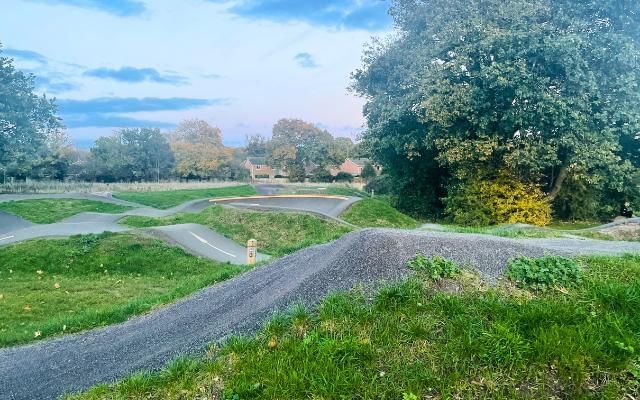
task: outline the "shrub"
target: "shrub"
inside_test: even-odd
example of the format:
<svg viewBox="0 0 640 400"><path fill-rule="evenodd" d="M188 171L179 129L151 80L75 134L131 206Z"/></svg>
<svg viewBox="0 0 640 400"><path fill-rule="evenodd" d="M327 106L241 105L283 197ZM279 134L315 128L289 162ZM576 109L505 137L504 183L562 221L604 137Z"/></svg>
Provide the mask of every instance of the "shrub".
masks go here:
<svg viewBox="0 0 640 400"><path fill-rule="evenodd" d="M460 269L456 263L439 256L435 256L428 258L422 254L417 254L413 259L408 262L409 268L417 272L425 275L434 281L437 281L443 278L451 278L459 274Z"/></svg>
<svg viewBox="0 0 640 400"><path fill-rule="evenodd" d="M494 180L487 180L475 178L461 184L451 191L445 200L446 206L446 213L452 218L454 223L461 225L483 226L507 223L526 223L541 226L547 225L551 219L551 208L540 189L535 185L523 183L507 175L502 175Z"/></svg>
<svg viewBox="0 0 640 400"><path fill-rule="evenodd" d="M392 192L393 184L393 180L390 176L386 175L381 175L369 181L365 187L366 192L371 192L372 189L376 194L381 195L389 194Z"/></svg>
<svg viewBox="0 0 640 400"><path fill-rule="evenodd" d="M581 265L573 259L555 256L547 256L539 258L518 257L509 261L508 266L507 277L515 282L520 287L536 290L544 291L552 287L573 287L581 282L583 273Z"/></svg>
<svg viewBox="0 0 640 400"><path fill-rule="evenodd" d="M336 175L335 180L337 182L349 182L349 183L353 181L353 175L349 173L345 172L340 172Z"/></svg>
<svg viewBox="0 0 640 400"><path fill-rule="evenodd" d="M329 171L325 168L319 168L314 171L312 176L310 180L313 182L325 183L329 183L333 181L333 177Z"/></svg>
<svg viewBox="0 0 640 400"><path fill-rule="evenodd" d="M378 176L375 167L369 162L367 162L364 166L360 175L364 180L368 182L370 180Z"/></svg>

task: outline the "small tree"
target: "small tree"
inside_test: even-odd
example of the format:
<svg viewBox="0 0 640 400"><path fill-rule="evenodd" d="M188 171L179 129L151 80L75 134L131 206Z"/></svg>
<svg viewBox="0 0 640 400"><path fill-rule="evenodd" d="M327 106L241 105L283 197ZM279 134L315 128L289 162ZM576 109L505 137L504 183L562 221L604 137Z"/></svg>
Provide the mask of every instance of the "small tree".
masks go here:
<svg viewBox="0 0 640 400"><path fill-rule="evenodd" d="M335 178L336 182L349 182L349 183L353 181L353 175L349 173L345 172L339 172L336 176Z"/></svg>
<svg viewBox="0 0 640 400"><path fill-rule="evenodd" d="M369 182L373 178L377 177L377 172L374 166L369 162L366 162L364 166L360 175L365 182Z"/></svg>

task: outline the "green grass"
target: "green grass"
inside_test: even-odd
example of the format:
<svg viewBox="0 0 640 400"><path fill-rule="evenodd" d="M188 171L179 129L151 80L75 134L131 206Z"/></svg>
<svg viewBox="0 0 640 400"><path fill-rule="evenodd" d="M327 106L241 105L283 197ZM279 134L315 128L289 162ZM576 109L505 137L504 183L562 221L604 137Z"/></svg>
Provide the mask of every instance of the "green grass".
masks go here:
<svg viewBox="0 0 640 400"><path fill-rule="evenodd" d="M365 293L354 292L330 295L316 310L310 311L301 306L293 308L287 315L276 315L257 336L232 338L220 348L212 346L203 359L179 359L161 373L136 375L120 383L100 386L71 399L80 400L115 399L182 399L201 398L232 399L530 399L554 398L567 399L612 399L635 398L640 388L640 256L628 256L623 258L591 258L583 260L588 266L583 281L575 288L535 294L506 285L488 289L466 273L456 282L463 288L459 294L447 294L438 289L440 283L415 278L383 288L371 301Z"/></svg>
<svg viewBox="0 0 640 400"><path fill-rule="evenodd" d="M124 212L130 209L130 207L104 202L79 199L58 199L39 199L12 201L0 203L0 210L10 213L35 223L47 224L56 222L80 213L85 212L111 213L115 214Z"/></svg>
<svg viewBox="0 0 640 400"><path fill-rule="evenodd" d="M412 229L418 227L419 223L412 218L400 212L383 200L367 198L355 203L339 217L344 220L359 227L376 227L397 228Z"/></svg>
<svg viewBox="0 0 640 400"><path fill-rule="evenodd" d="M599 226L603 224L602 222L592 221L552 221L547 227L551 229L564 230L578 230L591 228Z"/></svg>
<svg viewBox="0 0 640 400"><path fill-rule="evenodd" d="M562 232L546 228L532 227L521 228L500 226L480 227L471 227L452 225L443 225L443 228L448 232L475 234L485 234L503 237L514 238L558 238L566 236L566 234Z"/></svg>
<svg viewBox="0 0 640 400"><path fill-rule="evenodd" d="M260 252L276 256L281 256L311 245L328 242L336 239L351 230L347 227L309 214L297 213L262 212L236 209L217 205L205 209L199 213L186 213L164 218L154 218L135 216L127 217L120 222L129 226L142 228L147 227L188 223L195 223L204 225L235 241L244 245L250 239L257 239Z"/></svg>
<svg viewBox="0 0 640 400"><path fill-rule="evenodd" d="M0 248L0 347L24 343L59 334L74 332L123 321L133 315L142 313L213 283L230 277L240 272L243 268L212 262L192 256L177 247L171 247L157 240L130 234L108 234L79 236L63 240L35 240Z"/></svg>
<svg viewBox="0 0 640 400"><path fill-rule="evenodd" d="M207 198L229 197L242 196L250 196L256 194L255 187L248 185L236 186L206 189L197 189L149 192L123 192L115 193L113 197L160 209L167 209L191 200Z"/></svg>

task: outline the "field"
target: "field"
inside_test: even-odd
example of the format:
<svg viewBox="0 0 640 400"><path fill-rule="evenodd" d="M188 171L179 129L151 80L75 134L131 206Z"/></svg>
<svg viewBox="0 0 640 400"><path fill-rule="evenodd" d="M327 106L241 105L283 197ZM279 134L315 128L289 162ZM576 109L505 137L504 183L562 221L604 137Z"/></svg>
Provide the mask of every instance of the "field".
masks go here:
<svg viewBox="0 0 640 400"><path fill-rule="evenodd" d="M215 282L223 280L241 272L242 268L212 262L189 255L179 248L167 246L160 241L130 234L108 234L79 236L61 240L35 240L0 248L0 347L24 343L60 334L74 332L123 321L133 315L143 313Z"/></svg>
<svg viewBox="0 0 640 400"><path fill-rule="evenodd" d="M334 399L343 398L412 400L450 398L489 399L538 398L575 398L632 399L640 390L640 358L637 351L640 342L640 256L628 256L621 258L601 257L582 260L587 266L583 280L575 287L537 292L521 289L506 283L494 288L487 287L475 275L464 273L456 278L435 282L419 275L404 282L385 287L372 299L358 291L331 295L314 311L295 306L288 314L275 316L257 336L232 338L220 348L212 346L205 358L178 360L158 374L139 374L112 386L103 385L71 398L77 400L113 398L148 399L220 398L225 399Z"/></svg>
<svg viewBox="0 0 640 400"><path fill-rule="evenodd" d="M64 219L83 212L110 213L115 214L124 212L131 209L130 207L97 201L77 199L35 199L31 200L25 200L5 202L0 203L0 210L13 214L35 223L47 224L57 222Z"/></svg>
<svg viewBox="0 0 640 400"><path fill-rule="evenodd" d="M394 228L411 229L416 228L420 225L416 220L402 213L390 206L387 202L381 200L366 198L354 204L345 212L340 217L344 220L359 227L377 227Z"/></svg>
<svg viewBox="0 0 640 400"><path fill-rule="evenodd" d="M275 256L281 256L311 245L328 242L336 239L351 230L347 227L312 215L299 213L261 212L242 210L216 205L205 209L197 214L187 213L164 218L154 218L135 216L127 217L120 222L131 227L148 227L189 223L202 224L239 243L244 244L251 238L258 240L259 251Z"/></svg>
<svg viewBox="0 0 640 400"><path fill-rule="evenodd" d="M136 192L119 192L114 194L114 197L121 199L148 206L161 209L167 209L181 204L188 201L197 199L223 197L248 196L256 194L255 187L248 185L232 186L219 188L201 189L170 190L166 191Z"/></svg>

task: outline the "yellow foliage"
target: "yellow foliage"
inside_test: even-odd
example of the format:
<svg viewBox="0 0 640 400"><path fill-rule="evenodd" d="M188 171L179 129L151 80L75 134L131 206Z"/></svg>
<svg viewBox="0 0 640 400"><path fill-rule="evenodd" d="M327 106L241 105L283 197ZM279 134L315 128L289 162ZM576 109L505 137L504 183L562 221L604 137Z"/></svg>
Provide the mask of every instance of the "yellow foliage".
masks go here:
<svg viewBox="0 0 640 400"><path fill-rule="evenodd" d="M494 180L473 179L468 181L448 196L446 200L447 206L447 213L453 217L454 222L464 225L490 225L506 223L525 223L540 226L547 225L551 220L551 206L538 186L521 182L514 178L507 175L503 175Z"/></svg>

